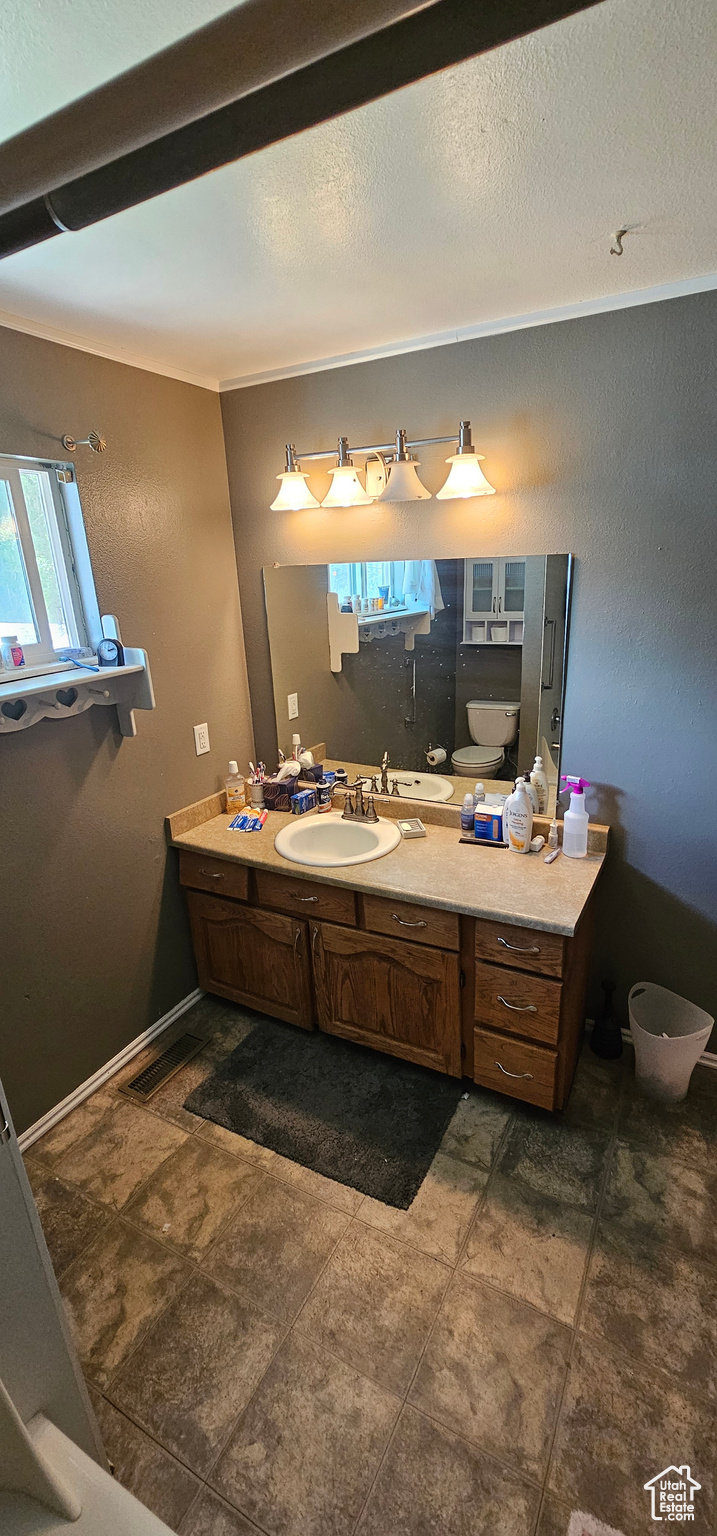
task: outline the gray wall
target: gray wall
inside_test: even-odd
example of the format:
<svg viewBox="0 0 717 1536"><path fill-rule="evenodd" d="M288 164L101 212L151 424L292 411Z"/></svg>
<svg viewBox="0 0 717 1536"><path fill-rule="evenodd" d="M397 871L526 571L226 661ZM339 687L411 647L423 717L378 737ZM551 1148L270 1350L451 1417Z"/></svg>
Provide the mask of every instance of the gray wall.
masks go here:
<svg viewBox="0 0 717 1536"><path fill-rule="evenodd" d="M222 402L253 705L258 730L271 729L272 693L261 578L263 564L367 558L440 557L573 551L577 555L564 736L564 770L591 779L590 811L613 825L612 852L601 886L595 973L617 977L622 1006L630 983L651 977L717 1013L717 839L714 817L694 809L706 783L711 804L717 741L715 625L717 578L717 294L710 293L229 392ZM287 439L307 448L330 446L342 431L355 441L384 441L399 424L418 437L449 432L467 414L488 475L501 494L475 503L425 502L333 512L269 513ZM435 490L445 474L440 451L425 450L424 479ZM311 483L321 495L328 479L317 473Z"/></svg>
<svg viewBox="0 0 717 1536"><path fill-rule="evenodd" d="M138 713L136 739L119 736L115 709L94 708L73 719L39 724L0 740L0 944L1 952L0 1071L18 1131L33 1122L189 992L196 979L173 854L165 849L164 815L218 788L230 756L249 757L251 734L219 400L210 392L7 330L0 330L0 452L62 458L62 433L84 438L91 427L105 432L109 448L101 458L78 449L77 472L101 610L117 613L126 643L144 646L150 655L157 704L155 713ZM212 751L199 759L194 754L192 724L208 721Z"/></svg>

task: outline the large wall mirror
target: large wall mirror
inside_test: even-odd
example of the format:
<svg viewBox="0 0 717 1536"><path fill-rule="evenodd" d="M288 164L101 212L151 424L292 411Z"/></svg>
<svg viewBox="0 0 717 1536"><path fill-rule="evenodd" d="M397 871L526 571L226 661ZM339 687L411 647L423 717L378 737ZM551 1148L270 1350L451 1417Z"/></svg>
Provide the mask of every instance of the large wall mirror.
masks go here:
<svg viewBox="0 0 717 1536"><path fill-rule="evenodd" d="M387 751L390 782L397 780L402 797L460 803L466 791L482 780L488 793L508 793L517 774L531 770L536 754L541 754L550 785L552 810L559 778L572 561L570 554L425 560L366 561L264 568L264 579L278 744L288 755L293 733L298 731L304 746L325 745L326 766L346 766L351 777L375 774Z"/></svg>

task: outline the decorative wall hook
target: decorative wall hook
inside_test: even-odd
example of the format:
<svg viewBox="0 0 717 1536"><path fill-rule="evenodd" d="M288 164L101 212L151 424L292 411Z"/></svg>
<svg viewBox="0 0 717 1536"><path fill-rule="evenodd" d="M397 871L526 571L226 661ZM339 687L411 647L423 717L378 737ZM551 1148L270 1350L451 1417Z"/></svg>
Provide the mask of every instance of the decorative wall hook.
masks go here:
<svg viewBox="0 0 717 1536"><path fill-rule="evenodd" d="M62 443L65 449L70 453L74 453L79 446L89 446L93 452L100 454L104 452L107 446L106 439L100 434L92 430L86 440L76 440L72 437L68 435L63 436Z"/></svg>
<svg viewBox="0 0 717 1536"><path fill-rule="evenodd" d="M626 228L621 228L613 233L612 238L615 243L610 248L610 254L621 256L623 253L623 239L630 231Z"/></svg>

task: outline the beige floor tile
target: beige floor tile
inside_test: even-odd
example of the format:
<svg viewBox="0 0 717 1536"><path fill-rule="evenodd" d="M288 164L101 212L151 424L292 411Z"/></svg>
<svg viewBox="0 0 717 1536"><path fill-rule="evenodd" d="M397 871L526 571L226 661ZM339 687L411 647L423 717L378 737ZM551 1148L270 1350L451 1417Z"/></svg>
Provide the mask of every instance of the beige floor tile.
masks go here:
<svg viewBox="0 0 717 1536"><path fill-rule="evenodd" d="M26 1156L25 1164L46 1241L56 1276L61 1277L78 1256L106 1225L111 1218L107 1211L90 1200L79 1191L56 1177L50 1169Z"/></svg>
<svg viewBox="0 0 717 1536"><path fill-rule="evenodd" d="M114 1468L117 1481L174 1531L178 1531L182 1518L189 1509L201 1487L197 1479L98 1393L93 1391L91 1395L105 1450Z"/></svg>
<svg viewBox="0 0 717 1536"><path fill-rule="evenodd" d="M666 1369L672 1377L683 1378L687 1390L700 1390L717 1399L717 1278L713 1269L674 1249L603 1223L598 1232L590 1263L589 1276L580 1319L581 1330L601 1336L638 1359Z"/></svg>
<svg viewBox="0 0 717 1536"><path fill-rule="evenodd" d="M441 1153L477 1166L490 1168L499 1142L511 1115L511 1108L504 1105L497 1096L486 1093L477 1087L468 1091L468 1096L461 1099L443 1137L440 1148Z"/></svg>
<svg viewBox="0 0 717 1536"><path fill-rule="evenodd" d="M365 1199L362 1193L288 1159L270 1149L252 1141L213 1122L204 1121L198 1132L198 1138L235 1156L256 1164L282 1182L288 1183L308 1194L351 1214L355 1214Z"/></svg>
<svg viewBox="0 0 717 1536"><path fill-rule="evenodd" d="M571 1334L567 1328L517 1301L457 1273L440 1310L410 1394L410 1402L493 1455L536 1480L544 1475L566 1374Z"/></svg>
<svg viewBox="0 0 717 1536"><path fill-rule="evenodd" d="M127 1217L159 1240L164 1241L194 1262L199 1262L226 1224L232 1213L254 1192L264 1176L261 1171L191 1137L174 1152L149 1179L126 1209Z"/></svg>
<svg viewBox="0 0 717 1536"><path fill-rule="evenodd" d="M620 1137L626 1141L644 1145L657 1154L675 1158L681 1162L702 1169L709 1164L717 1137L717 1096L691 1091L683 1102L678 1104L658 1104L641 1095L632 1079L620 1116Z"/></svg>
<svg viewBox="0 0 717 1536"><path fill-rule="evenodd" d="M539 1502L539 1490L455 1435L406 1406L358 1527L357 1536L530 1536Z"/></svg>
<svg viewBox="0 0 717 1536"><path fill-rule="evenodd" d="M676 1246L714 1263L717 1259L717 1177L710 1161L702 1171L671 1158L661 1156L644 1145L618 1141L613 1159L603 1209L603 1215L629 1232Z"/></svg>
<svg viewBox="0 0 717 1536"><path fill-rule="evenodd" d="M283 1328L248 1299L229 1293L206 1277L195 1273L115 1378L110 1389L111 1400L200 1476L205 1477L225 1442L232 1427L267 1368L281 1339Z"/></svg>
<svg viewBox="0 0 717 1536"><path fill-rule="evenodd" d="M259 1302L277 1316L289 1320L294 1317L348 1224L349 1216L309 1198L300 1192L267 1177L238 1213L203 1262L205 1272L235 1290L254 1295Z"/></svg>
<svg viewBox="0 0 717 1536"><path fill-rule="evenodd" d="M463 1264L466 1271L531 1304L568 1325L573 1325L586 1263L593 1219L591 1214L555 1200L535 1194L520 1183L496 1173L471 1231Z"/></svg>
<svg viewBox="0 0 717 1536"><path fill-rule="evenodd" d="M386 1446L399 1409L399 1400L297 1334L285 1342L235 1431L212 1476L212 1484L222 1495L272 1536L350 1536Z"/></svg>
<svg viewBox="0 0 717 1536"><path fill-rule="evenodd" d="M536 1536L568 1536L568 1532L572 1511L569 1505L564 1504L548 1492L543 1497L538 1525L536 1531ZM581 1511L589 1515L590 1511Z"/></svg>
<svg viewBox="0 0 717 1536"><path fill-rule="evenodd" d="M621 1059L615 1062L606 1062L594 1056L587 1045L581 1055L567 1104L560 1118L563 1123L579 1128L603 1128L614 1132L621 1098L621 1087L624 1075L624 1065Z"/></svg>
<svg viewBox="0 0 717 1536"><path fill-rule="evenodd" d="M589 1211L595 1211L603 1177L608 1145L608 1131L577 1129L543 1113L526 1110L519 1113L510 1129L499 1159L500 1172L507 1176L517 1178L536 1195L553 1198Z"/></svg>
<svg viewBox="0 0 717 1536"><path fill-rule="evenodd" d="M202 1051L170 1078L150 1099L146 1107L151 1111L191 1134L202 1124L202 1118L183 1108L184 1101L194 1089L200 1085L213 1071L213 1065Z"/></svg>
<svg viewBox="0 0 717 1536"><path fill-rule="evenodd" d="M61 1289L85 1373L99 1387L104 1387L144 1332L168 1303L192 1270L182 1260L120 1219L113 1221L80 1256L62 1278Z"/></svg>
<svg viewBox="0 0 717 1536"><path fill-rule="evenodd" d="M297 1326L360 1371L401 1395L407 1390L429 1330L450 1278L450 1270L433 1258L418 1253L380 1233L355 1224L348 1229L298 1318Z"/></svg>
<svg viewBox="0 0 717 1536"><path fill-rule="evenodd" d="M366 1196L360 1210L360 1220L450 1264L456 1263L471 1220L488 1179L488 1170L473 1166L438 1152L426 1177L409 1209L404 1212Z"/></svg>
<svg viewBox="0 0 717 1536"><path fill-rule="evenodd" d="M257 1536L258 1528L208 1489L204 1488L195 1501L181 1525L180 1536Z"/></svg>
<svg viewBox="0 0 717 1536"><path fill-rule="evenodd" d="M95 1129L100 1121L116 1103L116 1096L109 1085L105 1085L60 1121L31 1147L30 1154L34 1160L53 1166L75 1144Z"/></svg>
<svg viewBox="0 0 717 1536"><path fill-rule="evenodd" d="M186 1138L186 1133L128 1101L120 1100L98 1124L78 1141L54 1165L57 1174L75 1184L91 1197L103 1204L118 1209L126 1205L138 1188L155 1170Z"/></svg>
<svg viewBox="0 0 717 1536"><path fill-rule="evenodd" d="M572 1360L548 1480L549 1489L572 1508L587 1511L629 1536L652 1536L656 1528L650 1516L650 1500L642 1485L652 1476L674 1463L688 1464L702 1485L694 1528L702 1536L712 1530L713 1496L713 1471L716 1447L714 1414L703 1403L679 1391L666 1376L636 1364L603 1342L578 1336Z"/></svg>

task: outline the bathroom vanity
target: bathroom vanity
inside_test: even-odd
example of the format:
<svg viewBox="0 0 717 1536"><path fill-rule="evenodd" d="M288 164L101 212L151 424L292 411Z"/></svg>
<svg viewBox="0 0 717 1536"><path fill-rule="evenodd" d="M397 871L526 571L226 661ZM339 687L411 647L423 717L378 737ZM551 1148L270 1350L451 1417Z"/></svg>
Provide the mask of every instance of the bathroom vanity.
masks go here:
<svg viewBox="0 0 717 1536"><path fill-rule="evenodd" d="M467 1076L480 1084L553 1111L562 1108L570 1091L581 1035L591 944L593 895L606 850L607 828L592 828L589 858L545 865L541 855L515 856L504 849L461 845L456 826L428 823L426 839L401 843L392 853L367 864L320 869L290 864L275 851L274 835L293 818L272 812L261 834L232 833L219 794L169 817L170 840L179 850L179 877L187 898L200 984L206 990L307 1029L318 1028L456 1077Z"/></svg>

